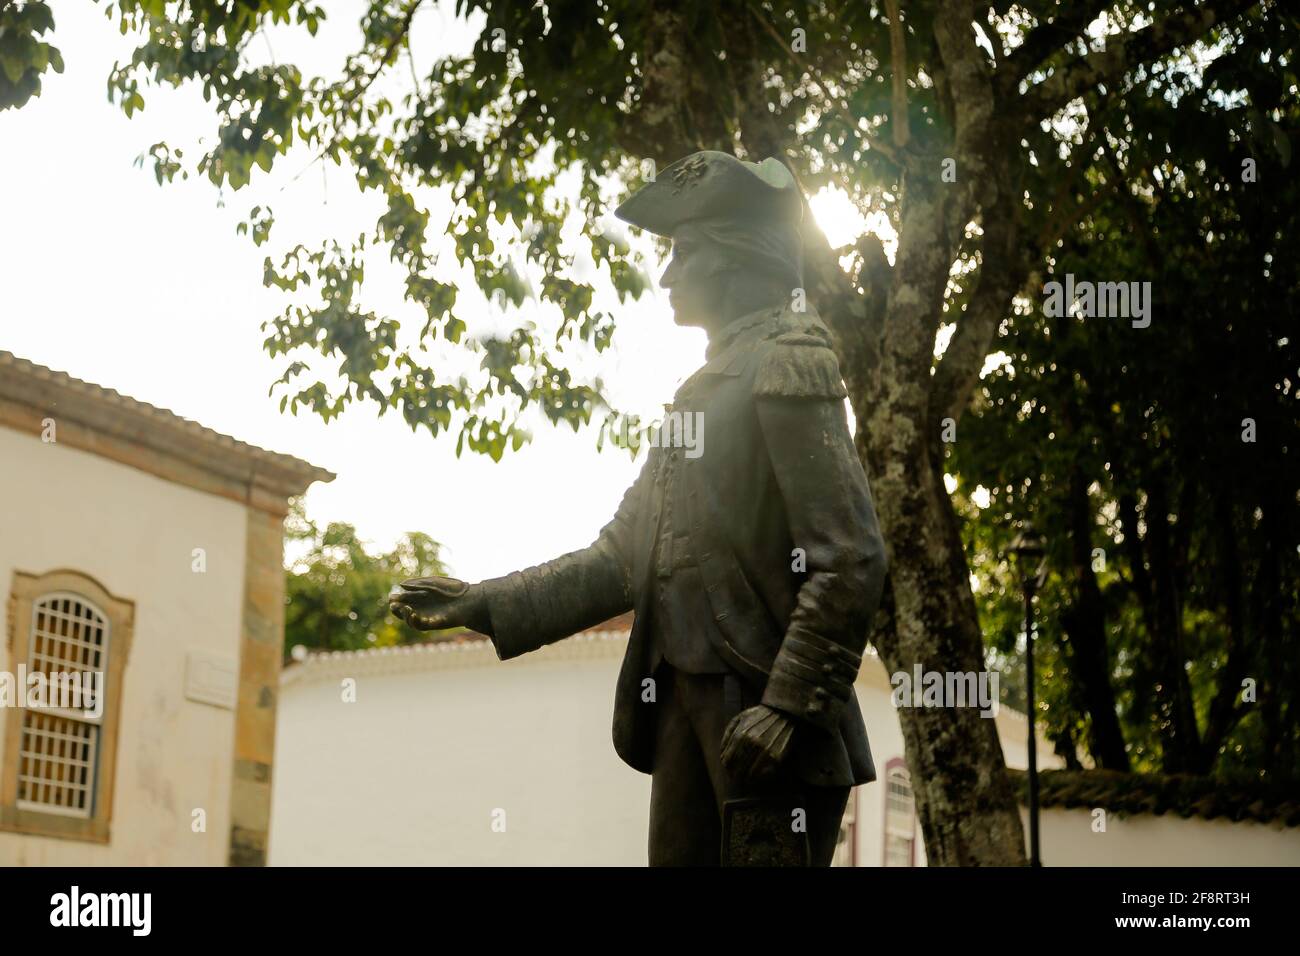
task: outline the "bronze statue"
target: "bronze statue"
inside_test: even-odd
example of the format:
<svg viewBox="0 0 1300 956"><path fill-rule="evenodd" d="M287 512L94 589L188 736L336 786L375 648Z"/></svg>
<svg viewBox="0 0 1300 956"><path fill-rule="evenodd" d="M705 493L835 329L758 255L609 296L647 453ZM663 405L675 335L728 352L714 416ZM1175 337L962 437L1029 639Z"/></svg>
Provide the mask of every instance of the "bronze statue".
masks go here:
<svg viewBox="0 0 1300 956"><path fill-rule="evenodd" d="M886 560L868 485L847 425L844 386L825 325L803 304L800 231L804 201L791 173L775 158L754 164L708 150L679 160L617 209L619 218L673 240L672 258L662 277L679 324L704 327L709 337L705 364L677 391L671 410L699 422L701 442L695 456L661 437L613 518L590 547L527 570L472 585L446 578L408 580L389 597L393 613L420 629L466 626L489 636L502 661L526 653L633 609L634 624L617 684L613 731L615 750L629 766L652 775L649 848L650 865L829 864L850 787L877 777L853 686L885 577Z"/></svg>

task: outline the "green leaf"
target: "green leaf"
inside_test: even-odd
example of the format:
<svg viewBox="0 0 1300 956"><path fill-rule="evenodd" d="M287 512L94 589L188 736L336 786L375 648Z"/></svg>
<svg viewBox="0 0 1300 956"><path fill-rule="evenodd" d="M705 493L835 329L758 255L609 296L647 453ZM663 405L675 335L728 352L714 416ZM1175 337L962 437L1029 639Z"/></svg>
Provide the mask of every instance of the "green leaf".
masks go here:
<svg viewBox="0 0 1300 956"><path fill-rule="evenodd" d="M11 83L16 84L21 80L27 69L27 64L15 57L0 54L0 67Z"/></svg>

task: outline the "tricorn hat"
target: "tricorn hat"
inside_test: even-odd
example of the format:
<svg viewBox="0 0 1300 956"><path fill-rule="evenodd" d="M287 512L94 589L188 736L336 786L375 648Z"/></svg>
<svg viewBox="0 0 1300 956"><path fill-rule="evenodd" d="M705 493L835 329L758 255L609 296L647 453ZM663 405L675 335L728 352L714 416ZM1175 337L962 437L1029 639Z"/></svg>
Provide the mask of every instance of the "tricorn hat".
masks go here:
<svg viewBox="0 0 1300 956"><path fill-rule="evenodd" d="M752 219L758 221L786 221L796 225L802 220L803 203L801 192L790 170L774 157L758 163L745 162L727 153L707 150L692 154L663 169L656 178L620 205L614 212L618 218L658 235L669 236L684 222L702 219Z"/></svg>

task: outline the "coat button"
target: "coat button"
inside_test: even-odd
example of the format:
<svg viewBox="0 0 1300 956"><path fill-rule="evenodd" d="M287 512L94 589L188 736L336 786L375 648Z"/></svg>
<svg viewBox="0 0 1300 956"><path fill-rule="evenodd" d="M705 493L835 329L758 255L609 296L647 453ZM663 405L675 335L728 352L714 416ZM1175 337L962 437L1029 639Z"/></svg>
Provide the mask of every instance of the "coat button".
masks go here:
<svg viewBox="0 0 1300 956"><path fill-rule="evenodd" d="M825 701L829 695L825 689L826 688L818 687L814 689L813 694L817 701Z"/></svg>

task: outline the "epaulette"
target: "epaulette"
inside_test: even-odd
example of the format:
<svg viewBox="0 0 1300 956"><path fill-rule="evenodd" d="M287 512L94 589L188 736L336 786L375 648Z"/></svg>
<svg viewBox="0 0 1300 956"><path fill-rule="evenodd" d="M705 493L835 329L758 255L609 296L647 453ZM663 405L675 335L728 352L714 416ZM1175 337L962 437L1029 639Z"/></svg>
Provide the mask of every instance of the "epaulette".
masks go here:
<svg viewBox="0 0 1300 956"><path fill-rule="evenodd" d="M829 332L819 320L807 315L800 316L788 313L775 323L772 331L760 346L760 357L752 391L755 396L842 399L847 395L835 354L831 347Z"/></svg>

